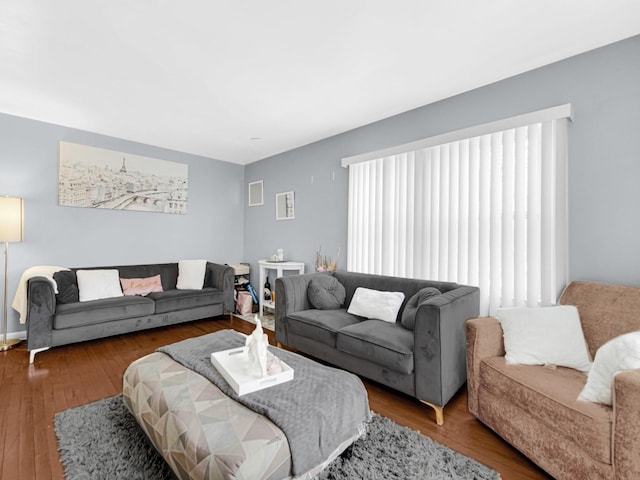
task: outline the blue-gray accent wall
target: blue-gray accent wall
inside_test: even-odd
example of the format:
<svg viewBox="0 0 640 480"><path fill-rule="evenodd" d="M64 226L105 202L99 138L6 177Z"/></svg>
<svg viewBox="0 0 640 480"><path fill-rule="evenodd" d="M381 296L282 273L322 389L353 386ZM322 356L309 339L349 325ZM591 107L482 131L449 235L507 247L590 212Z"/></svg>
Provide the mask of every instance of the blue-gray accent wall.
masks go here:
<svg viewBox="0 0 640 480"><path fill-rule="evenodd" d="M243 259L244 166L201 157L4 114L0 114L0 194L25 198L25 223L24 242L9 244L8 332L19 332L26 328L18 323L18 315L10 306L21 275L26 268L37 265L55 265L71 267L175 262L184 258L202 258L221 263L236 263ZM58 206L59 144L60 140L187 164L189 169L188 213L184 215L117 210L66 207Z"/></svg>
<svg viewBox="0 0 640 480"><path fill-rule="evenodd" d="M569 129L569 190L570 278L640 285L640 100L640 35L434 103L246 166L245 181L264 180L265 205L245 208L245 260L251 262L253 282L257 282L257 260L272 255L277 248L284 248L287 259L304 261L311 270L314 265L314 252L321 245L324 252L333 256L339 247L342 252L339 268L346 268L348 171L340 166L341 158L408 142L491 121L567 103L574 106L574 120ZM295 220L275 221L275 192L295 190Z"/></svg>

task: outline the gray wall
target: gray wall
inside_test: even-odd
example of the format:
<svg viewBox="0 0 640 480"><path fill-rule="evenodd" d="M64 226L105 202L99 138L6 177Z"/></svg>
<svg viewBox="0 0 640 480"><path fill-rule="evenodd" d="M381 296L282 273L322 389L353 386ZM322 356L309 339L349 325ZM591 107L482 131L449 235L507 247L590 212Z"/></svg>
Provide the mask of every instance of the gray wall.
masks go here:
<svg viewBox="0 0 640 480"><path fill-rule="evenodd" d="M242 260L244 185L242 166L26 119L0 113L0 195L19 196L25 198L25 238L23 243L9 244L9 333L24 330L24 325L18 325L17 314L10 307L20 276L26 268L36 265L56 265L73 267L173 262L183 258L203 258L220 263L235 263ZM188 214L182 215L67 207L58 206L58 152L60 140L189 164L189 193Z"/></svg>
<svg viewBox="0 0 640 480"><path fill-rule="evenodd" d="M333 254L338 247L343 251L339 268L346 268L348 171L340 167L341 158L407 142L498 119L567 103L573 103L575 115L570 130L569 199L570 239L570 278L640 285L640 123L640 38L638 36L538 69L309 145L248 165L245 171L246 182L263 179L265 187L265 206L245 208L245 260L252 263L253 282L257 283L257 260L269 256L281 246L289 259L304 261L313 269L314 251L321 245L326 253ZM287 221L275 221L274 193L288 190L296 191L296 219Z"/></svg>

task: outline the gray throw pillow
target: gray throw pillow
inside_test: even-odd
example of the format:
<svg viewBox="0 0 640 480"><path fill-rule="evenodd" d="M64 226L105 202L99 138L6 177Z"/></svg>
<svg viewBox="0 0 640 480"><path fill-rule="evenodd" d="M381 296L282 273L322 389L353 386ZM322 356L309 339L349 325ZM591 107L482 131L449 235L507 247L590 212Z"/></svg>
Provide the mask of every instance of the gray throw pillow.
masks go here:
<svg viewBox="0 0 640 480"><path fill-rule="evenodd" d="M56 298L58 303L74 303L79 302L79 293L75 271L60 271L53 274L53 278L56 283L58 291Z"/></svg>
<svg viewBox="0 0 640 480"><path fill-rule="evenodd" d="M322 310L326 310L339 309L345 301L346 293L344 286L334 277L330 275L316 275L311 280L307 289L307 296L309 301L314 308Z"/></svg>
<svg viewBox="0 0 640 480"><path fill-rule="evenodd" d="M404 309L401 319L401 323L404 328L411 330L413 330L415 325L415 318L418 308L430 298L442 294L439 290L433 287L427 287L420 290L409 299Z"/></svg>

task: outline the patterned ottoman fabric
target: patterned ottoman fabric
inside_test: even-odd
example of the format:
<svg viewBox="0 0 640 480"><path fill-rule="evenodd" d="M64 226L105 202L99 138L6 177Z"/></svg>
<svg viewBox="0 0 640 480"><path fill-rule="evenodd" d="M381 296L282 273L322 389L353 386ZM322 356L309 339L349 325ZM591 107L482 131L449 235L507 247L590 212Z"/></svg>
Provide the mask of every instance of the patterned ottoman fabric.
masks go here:
<svg viewBox="0 0 640 480"><path fill-rule="evenodd" d="M229 398L214 385L203 377L179 364L163 353L156 352L137 360L128 367L123 377L123 400L155 447L180 479L276 479L289 478L291 465L289 446L284 433L267 418L252 411Z"/></svg>

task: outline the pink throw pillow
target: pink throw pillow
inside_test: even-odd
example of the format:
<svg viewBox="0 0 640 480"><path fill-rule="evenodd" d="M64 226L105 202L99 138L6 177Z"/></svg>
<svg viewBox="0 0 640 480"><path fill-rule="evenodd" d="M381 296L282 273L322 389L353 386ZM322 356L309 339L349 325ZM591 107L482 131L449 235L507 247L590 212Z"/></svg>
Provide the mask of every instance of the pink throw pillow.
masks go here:
<svg viewBox="0 0 640 480"><path fill-rule="evenodd" d="M128 279L124 278L120 278L121 285L125 296L129 296L138 295L145 296L153 292L161 292L163 291L160 274L151 277L143 278L132 278Z"/></svg>

